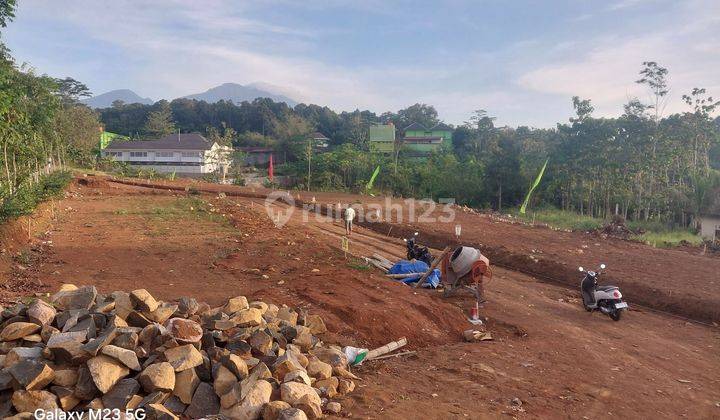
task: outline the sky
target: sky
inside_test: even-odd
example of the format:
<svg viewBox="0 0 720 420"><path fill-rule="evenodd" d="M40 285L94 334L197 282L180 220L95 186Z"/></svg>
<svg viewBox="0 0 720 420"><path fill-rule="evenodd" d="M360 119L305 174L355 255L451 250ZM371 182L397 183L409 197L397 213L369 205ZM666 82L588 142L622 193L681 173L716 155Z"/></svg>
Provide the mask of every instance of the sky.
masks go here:
<svg viewBox="0 0 720 420"><path fill-rule="evenodd" d="M86 83L95 95L116 89L131 89L143 97L170 99L199 92L226 82L245 84L261 82L301 102L326 105L337 111L367 109L377 112L395 111L418 102L434 105L442 121L461 125L478 108L497 118L496 125L551 127L568 120L572 113L571 97L575 95L592 100L596 116L618 116L624 103L635 97L650 103L649 90L635 83L643 61L656 61L669 70L669 92L663 114L687 110L681 96L697 86L720 98L720 0L445 0L256 0L252 1L188 0L141 1L119 0L20 0L15 20L1 33L16 59L54 77L72 77Z"/></svg>

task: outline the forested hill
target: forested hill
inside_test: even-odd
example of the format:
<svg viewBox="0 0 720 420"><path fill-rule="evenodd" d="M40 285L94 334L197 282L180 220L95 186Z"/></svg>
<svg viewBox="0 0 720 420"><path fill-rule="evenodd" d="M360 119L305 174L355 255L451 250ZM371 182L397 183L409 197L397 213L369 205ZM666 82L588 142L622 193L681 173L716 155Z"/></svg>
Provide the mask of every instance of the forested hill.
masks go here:
<svg viewBox="0 0 720 420"><path fill-rule="evenodd" d="M716 105L703 89L687 93L687 112L664 116L637 100L630 100L617 118L594 118L591 100L572 98L576 114L552 129L495 127L494 118L481 109L468 117L468 122L454 129L452 147L423 164L413 161L394 162L392 157L368 153L368 126L373 123L393 122L399 131L414 121L429 127L441 120L432 105L417 104L398 111L378 114L369 111L335 112L327 107L299 104L293 108L269 99L258 99L238 105L223 101L216 103L183 99L149 105L131 104L100 110L101 120L109 131L140 138L148 135L146 121L162 114L164 120L183 132L229 131L234 146L271 146L290 160L286 170L307 185L307 158L302 148L309 132L320 131L330 138L335 151L314 157L315 173L309 182L316 189L353 189L366 182L376 165L381 165L380 186L398 194L423 197L454 197L461 203L498 208L518 205L545 160L551 161L536 200L585 214L606 217L616 211L631 219L659 219L685 225L720 191L720 119L713 116Z"/></svg>

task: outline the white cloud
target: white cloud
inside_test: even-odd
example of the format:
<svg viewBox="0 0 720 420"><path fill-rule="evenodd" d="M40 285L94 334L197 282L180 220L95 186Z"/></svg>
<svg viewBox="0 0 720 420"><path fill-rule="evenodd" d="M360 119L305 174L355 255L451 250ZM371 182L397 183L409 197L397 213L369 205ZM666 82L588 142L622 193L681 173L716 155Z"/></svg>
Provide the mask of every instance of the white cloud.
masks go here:
<svg viewBox="0 0 720 420"><path fill-rule="evenodd" d="M716 68L720 68L720 2L713 0L691 0L664 12L673 14L669 24L652 26L639 17L630 24L604 31L610 36L577 34L552 39L542 33L522 41L464 51L441 45L436 47L444 59L428 62L412 58L401 65L378 64L378 59L369 64L347 64L332 57L318 58L326 38L345 28L286 24L257 17L258 3L248 2L176 0L161 2L77 0L71 3L40 0L22 3L17 21L9 29L24 25L27 32L58 25L70 28L60 40L74 46L92 45L99 50L116 52L122 65L109 68L96 56L90 55L51 63L40 50L27 57L41 70L86 80L95 92L128 87L145 96L168 99L205 90L221 83L267 82L293 98L329 106L337 110L370 109L377 112L395 110L419 101L435 105L446 122L459 123L467 119L474 109L485 108L503 124L529 124L548 127L570 115L570 96L577 95L592 99L599 115L617 115L629 97L646 95L644 89L634 83L642 61L654 60L670 69L671 96L668 112L683 108L679 96L697 85L720 97L720 82ZM318 10L328 7L359 13L391 15L402 19L404 7L412 7L411 2L365 2L308 0L300 6ZM604 9L576 17L588 25L602 14L627 13L644 0L624 0ZM289 7L286 0L269 0L275 8Z"/></svg>
<svg viewBox="0 0 720 420"><path fill-rule="evenodd" d="M517 81L520 87L534 91L568 97L575 95L593 100L597 115L612 116L622 112L622 104L632 97L638 97L642 100L649 100L647 89L636 82L642 61L656 61L669 70L670 91L665 113L681 112L687 109L680 96L697 86L708 88L708 92L720 94L720 76L717 70L720 66L720 36L717 25L720 15L714 7L704 7L703 17L697 17L697 3L679 12L674 25L638 35L619 35L580 41L574 50L574 57L538 67L523 74Z"/></svg>

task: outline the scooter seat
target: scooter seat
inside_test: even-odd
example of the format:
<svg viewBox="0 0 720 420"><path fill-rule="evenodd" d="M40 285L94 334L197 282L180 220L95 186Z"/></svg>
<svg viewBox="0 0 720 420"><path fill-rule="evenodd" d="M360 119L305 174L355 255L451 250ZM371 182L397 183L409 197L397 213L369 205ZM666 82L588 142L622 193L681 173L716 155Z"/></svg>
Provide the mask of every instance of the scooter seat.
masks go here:
<svg viewBox="0 0 720 420"><path fill-rule="evenodd" d="M603 291L607 292L619 288L616 286L598 286L597 285L596 290Z"/></svg>

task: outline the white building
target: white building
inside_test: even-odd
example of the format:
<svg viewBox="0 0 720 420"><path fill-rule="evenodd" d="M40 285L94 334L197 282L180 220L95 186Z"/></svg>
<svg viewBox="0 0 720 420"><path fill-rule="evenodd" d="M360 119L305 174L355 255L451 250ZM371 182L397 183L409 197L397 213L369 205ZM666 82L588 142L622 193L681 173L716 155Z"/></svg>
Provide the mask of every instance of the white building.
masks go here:
<svg viewBox="0 0 720 420"><path fill-rule="evenodd" d="M118 161L127 163L140 169L153 169L158 172L184 174L205 174L217 172L226 173L231 161L232 148L211 142L199 134L171 134L157 140L141 141L112 141L103 151L103 156Z"/></svg>
<svg viewBox="0 0 720 420"><path fill-rule="evenodd" d="M716 189L713 193L714 197L713 197L709 207L704 212L699 215L700 230L700 234L703 239L714 242L715 241L720 242L720 189Z"/></svg>

